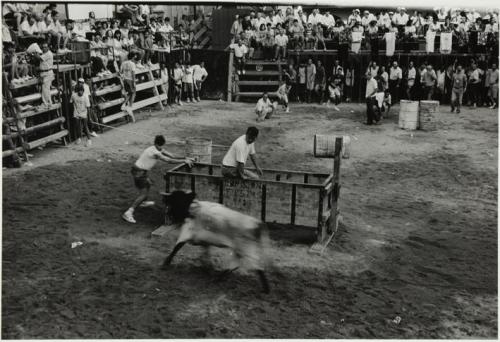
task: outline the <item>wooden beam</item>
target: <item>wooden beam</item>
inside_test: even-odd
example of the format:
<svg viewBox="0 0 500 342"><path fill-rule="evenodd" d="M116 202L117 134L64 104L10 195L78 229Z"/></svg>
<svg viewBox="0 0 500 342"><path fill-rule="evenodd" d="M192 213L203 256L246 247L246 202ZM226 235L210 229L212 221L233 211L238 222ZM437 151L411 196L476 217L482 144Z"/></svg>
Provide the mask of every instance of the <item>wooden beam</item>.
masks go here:
<svg viewBox="0 0 500 342"><path fill-rule="evenodd" d="M235 52L231 51L229 56L228 75L227 95L227 102L232 102L232 87L233 87L232 83L234 75L234 64L233 66L234 60L234 53Z"/></svg>
<svg viewBox="0 0 500 342"><path fill-rule="evenodd" d="M26 143L28 144L30 150L45 144L49 142L64 138L64 137L68 135L68 131L64 129L64 130L61 131L43 138L30 142Z"/></svg>
<svg viewBox="0 0 500 342"><path fill-rule="evenodd" d="M110 115L102 117L101 120L102 123L105 124L119 119L129 115L128 113L124 111L120 111L120 112Z"/></svg>

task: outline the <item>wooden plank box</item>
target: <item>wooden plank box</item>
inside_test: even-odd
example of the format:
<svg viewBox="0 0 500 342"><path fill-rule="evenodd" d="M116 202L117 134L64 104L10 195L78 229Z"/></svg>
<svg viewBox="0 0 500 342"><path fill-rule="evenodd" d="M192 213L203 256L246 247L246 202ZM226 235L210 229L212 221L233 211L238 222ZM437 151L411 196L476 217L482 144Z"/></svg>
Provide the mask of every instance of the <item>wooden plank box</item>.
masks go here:
<svg viewBox="0 0 500 342"><path fill-rule="evenodd" d="M195 163L192 168L182 164L167 171L165 177L167 193L176 190L192 191L196 193L199 200L209 201L221 203L230 208L263 220L264 222L297 225L316 228L318 242L326 240L326 226L332 212L331 207L337 187L332 185L333 175L294 171L263 169L264 175L258 180L247 179L243 180L223 177L221 173L221 165Z"/></svg>

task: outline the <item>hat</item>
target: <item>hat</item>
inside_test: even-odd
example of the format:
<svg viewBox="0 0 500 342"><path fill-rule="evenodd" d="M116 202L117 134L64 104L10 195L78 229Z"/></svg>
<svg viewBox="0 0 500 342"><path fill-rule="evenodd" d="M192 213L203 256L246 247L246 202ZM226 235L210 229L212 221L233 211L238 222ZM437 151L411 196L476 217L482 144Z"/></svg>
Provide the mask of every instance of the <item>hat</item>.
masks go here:
<svg viewBox="0 0 500 342"><path fill-rule="evenodd" d="M360 13L360 10L359 9L355 9L354 12L356 12Z"/></svg>
<svg viewBox="0 0 500 342"><path fill-rule="evenodd" d="M367 10L366 10L362 13L367 14L371 13Z"/></svg>
<svg viewBox="0 0 500 342"><path fill-rule="evenodd" d="M405 11L407 10L403 7L401 7L400 10Z"/></svg>
<svg viewBox="0 0 500 342"><path fill-rule="evenodd" d="M85 83L83 82L85 82L83 78L79 78L78 81L79 82Z"/></svg>
<svg viewBox="0 0 500 342"><path fill-rule="evenodd" d="M391 11L387 13L390 15L393 15L395 13Z"/></svg>

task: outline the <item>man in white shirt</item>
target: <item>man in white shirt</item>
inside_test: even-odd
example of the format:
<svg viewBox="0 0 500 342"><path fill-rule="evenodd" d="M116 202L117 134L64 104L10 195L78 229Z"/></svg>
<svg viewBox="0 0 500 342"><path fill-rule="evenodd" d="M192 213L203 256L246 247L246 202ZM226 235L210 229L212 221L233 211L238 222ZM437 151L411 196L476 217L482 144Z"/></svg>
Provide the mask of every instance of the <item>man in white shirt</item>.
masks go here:
<svg viewBox="0 0 500 342"><path fill-rule="evenodd" d="M375 16L369 12L370 11L365 10L361 19L361 23L365 31L367 29L371 21L375 21L377 20Z"/></svg>
<svg viewBox="0 0 500 342"><path fill-rule="evenodd" d="M262 98L259 99L257 103L256 108L255 110L258 117L257 118L257 122L262 121L266 119L270 119L272 116L274 112L275 107L271 102L268 96L268 92L264 92Z"/></svg>
<svg viewBox="0 0 500 342"><path fill-rule="evenodd" d="M264 18L262 13L258 12L257 15L257 17L254 23L254 28L256 31L260 30L260 26L263 24L266 25L266 19Z"/></svg>
<svg viewBox="0 0 500 342"><path fill-rule="evenodd" d="M208 74L204 66L204 62L203 61L198 65L194 65L192 69L193 69L193 76L195 91L195 98L198 102L202 101L200 99L202 84L205 80L207 78Z"/></svg>
<svg viewBox="0 0 500 342"><path fill-rule="evenodd" d="M274 28L279 24L283 24L283 16L280 8L277 13L277 14L272 17L272 27Z"/></svg>
<svg viewBox="0 0 500 342"><path fill-rule="evenodd" d="M257 179L264 174L257 163L256 154L254 143L258 136L259 130L255 127L249 127L246 132L246 134L241 136L233 142L230 148L223 159L221 172L224 177L246 179L250 178L253 179ZM249 156L258 174L244 169L245 164L248 157Z"/></svg>
<svg viewBox="0 0 500 342"><path fill-rule="evenodd" d="M288 36L285 33L283 29L275 36L275 43L276 45L275 58L278 61L281 55L281 58L286 59L287 53Z"/></svg>
<svg viewBox="0 0 500 342"><path fill-rule="evenodd" d="M370 72L366 74L367 78L366 89L365 96L367 108L367 120L365 124L370 125L372 125L375 118L375 114L373 110L374 102L374 96L377 91L378 87L377 81L375 79Z"/></svg>
<svg viewBox="0 0 500 342"><path fill-rule="evenodd" d="M177 157L167 151L163 150L162 147L166 141L162 135L157 135L154 140L154 145L149 147L143 151L139 158L132 167L131 172L134 179L135 186L139 190L140 194L135 200L132 205L122 216L124 220L130 223L137 223L133 216L135 209L140 206L143 207L155 206L153 201L146 201L149 194L149 190L152 183L148 176L148 172L155 166L158 160L166 162L185 163L190 167L193 165L194 159L188 158Z"/></svg>
<svg viewBox="0 0 500 342"><path fill-rule="evenodd" d="M39 31L38 32L38 27L35 18L32 16L30 16L24 20L21 24L21 30L23 35L29 35L27 36L37 35Z"/></svg>
<svg viewBox="0 0 500 342"><path fill-rule="evenodd" d="M322 22L322 15L320 14L318 9L314 9L312 13L309 15L308 19L308 23L310 23L313 25L317 25L317 24Z"/></svg>
<svg viewBox="0 0 500 342"><path fill-rule="evenodd" d="M331 15L329 11L326 11L322 18L322 25L326 26L327 28L327 30L331 30L335 25L335 20L333 16Z"/></svg>
<svg viewBox="0 0 500 342"><path fill-rule="evenodd" d="M230 48L234 50L235 64L236 64L237 72L238 75L245 74L244 65L245 67L245 60L244 55L248 52L248 48L244 45L241 38L237 40L237 43L230 44Z"/></svg>
<svg viewBox="0 0 500 342"><path fill-rule="evenodd" d="M416 75L416 68L415 70L413 61L410 61L409 64L408 72L407 87L406 93L409 100L412 100L412 93L413 93L412 89L415 83Z"/></svg>
<svg viewBox="0 0 500 342"><path fill-rule="evenodd" d="M399 100L399 95L400 85L402 78L402 71L397 62L395 60L389 71L389 90L391 94L392 100L393 98L393 103L397 103Z"/></svg>
<svg viewBox="0 0 500 342"><path fill-rule="evenodd" d="M398 27L405 26L407 23L409 19L409 17L404 7L400 8L399 12L394 15L393 19L393 23Z"/></svg>

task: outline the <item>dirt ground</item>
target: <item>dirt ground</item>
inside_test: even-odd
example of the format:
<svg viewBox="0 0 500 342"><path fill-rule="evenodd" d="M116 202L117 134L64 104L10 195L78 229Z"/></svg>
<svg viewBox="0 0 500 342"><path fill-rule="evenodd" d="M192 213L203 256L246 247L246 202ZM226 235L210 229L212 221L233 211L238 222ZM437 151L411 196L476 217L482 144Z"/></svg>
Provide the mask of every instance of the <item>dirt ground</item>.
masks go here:
<svg viewBox="0 0 500 342"><path fill-rule="evenodd" d="M43 338L456 338L497 338L497 190L498 112L490 109L464 110L459 115L449 113L448 106L442 106L439 116L445 125L437 132L408 132L397 128L397 106L381 126L363 126L363 104L342 104L340 113L319 105L293 105L289 114L280 111L273 119L257 125L251 104L206 101L160 112L142 112L136 124L123 125L94 139L92 148L80 146L55 147L34 153L33 167L3 170L3 227L2 338L24 339ZM123 131L133 131L151 137L158 133L177 141L193 135L212 139L214 144L228 145L250 125L259 126L261 133L256 145L261 165L266 168L329 172L332 160L313 158L313 134L348 134L352 136L351 158L342 161L340 208L344 219L338 234L323 256L307 254L315 231L273 230L271 255L274 265L269 272L272 293L264 296L256 276L239 271L224 279L217 277L227 261L227 251L215 251L212 268L203 267L200 248L188 245L180 251L169 271L159 271L159 265L172 247L175 236L153 241L149 235L163 220L160 196L156 192L164 190L163 172L174 165L158 165L153 173L156 207L136 211L137 225L126 224L120 217L136 195L129 170L135 158L153 139ZM225 150L214 147L213 163L221 162ZM169 151L184 153L181 145L167 145ZM71 249L71 242L81 241L84 245Z"/></svg>

